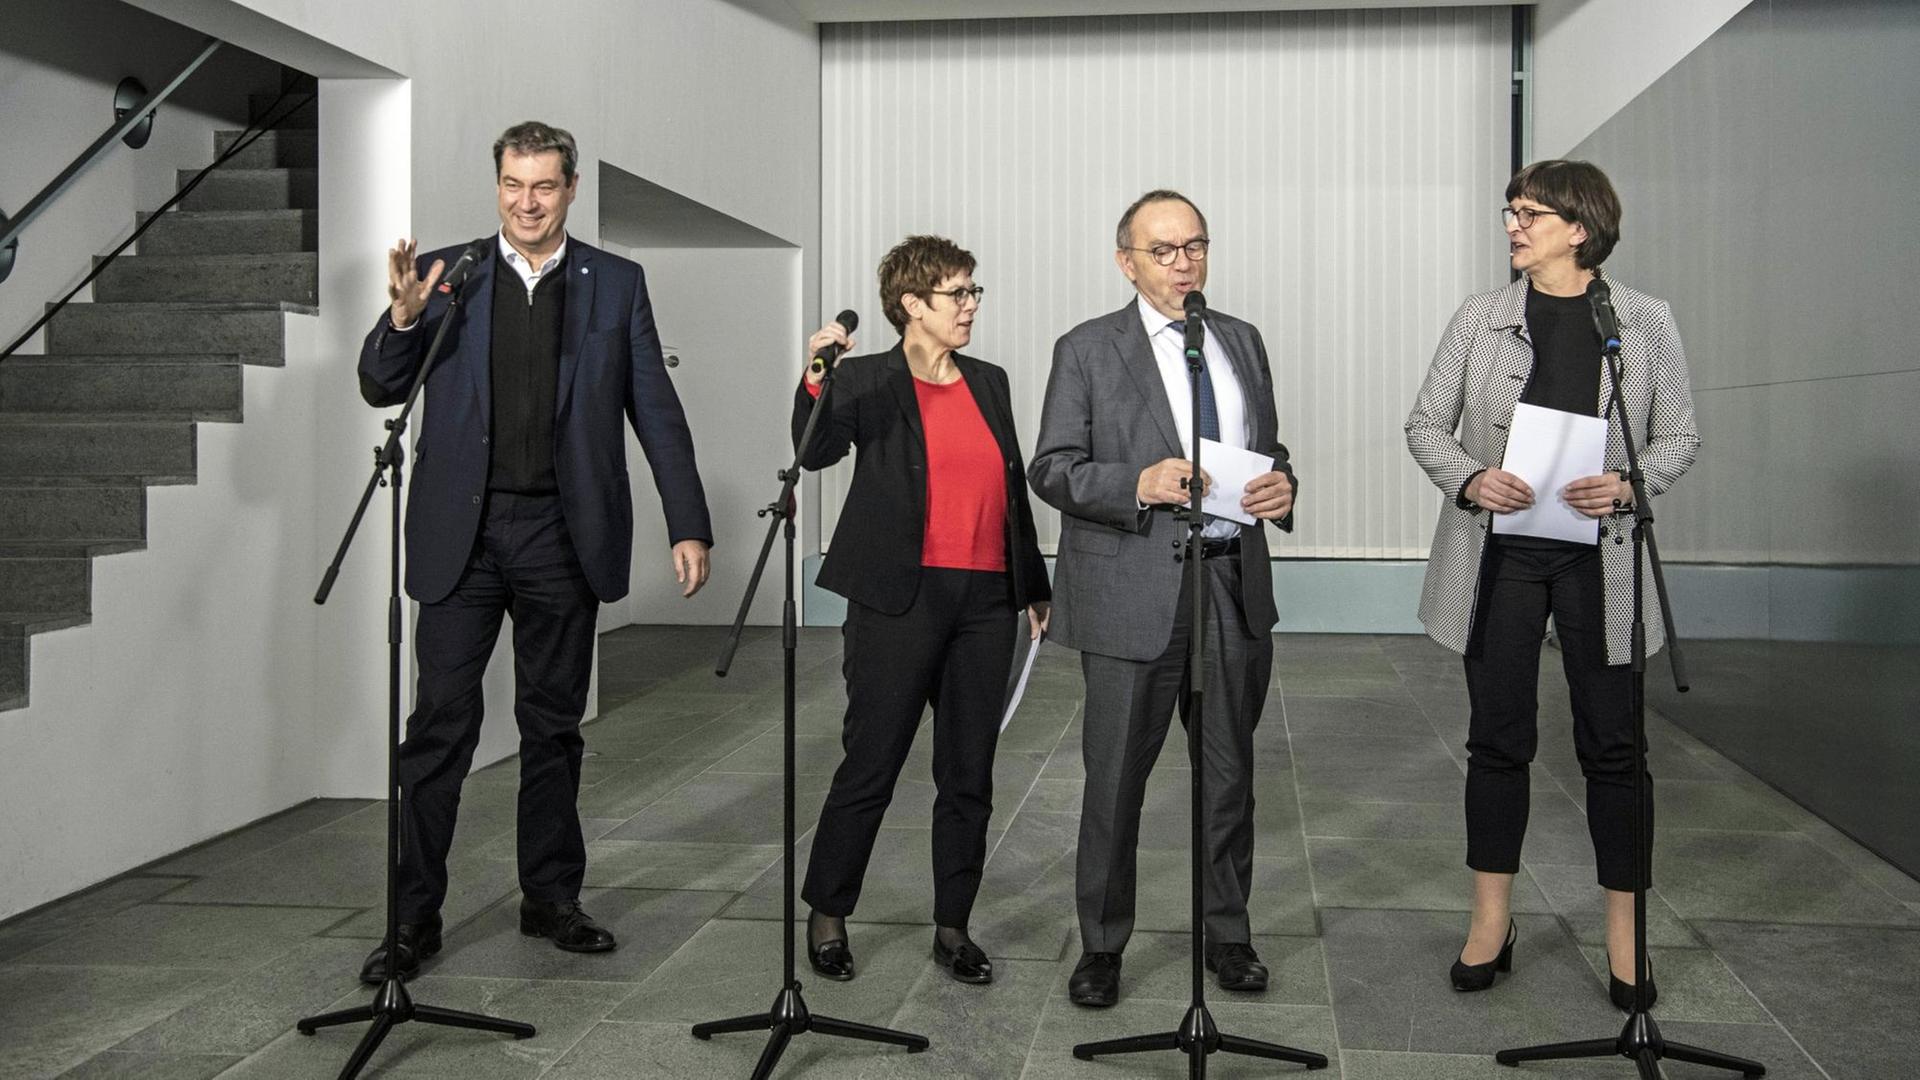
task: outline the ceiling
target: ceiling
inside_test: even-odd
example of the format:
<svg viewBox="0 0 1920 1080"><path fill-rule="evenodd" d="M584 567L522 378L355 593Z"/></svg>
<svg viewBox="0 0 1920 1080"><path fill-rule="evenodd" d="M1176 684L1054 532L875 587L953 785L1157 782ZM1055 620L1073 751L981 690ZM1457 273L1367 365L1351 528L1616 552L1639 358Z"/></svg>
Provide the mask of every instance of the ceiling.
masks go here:
<svg viewBox="0 0 1920 1080"><path fill-rule="evenodd" d="M1488 0L1205 0L1201 3L1178 3L1165 0L948 0L726 0L736 6L787 22L846 22L1131 15L1217 12L1469 6L1483 6Z"/></svg>

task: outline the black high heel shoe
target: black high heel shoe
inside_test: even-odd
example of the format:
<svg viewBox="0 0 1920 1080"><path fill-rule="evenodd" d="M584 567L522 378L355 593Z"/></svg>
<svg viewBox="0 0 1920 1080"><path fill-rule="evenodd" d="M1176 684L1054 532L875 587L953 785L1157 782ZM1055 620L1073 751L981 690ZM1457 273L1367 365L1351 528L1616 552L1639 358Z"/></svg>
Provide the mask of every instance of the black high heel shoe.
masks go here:
<svg viewBox="0 0 1920 1080"><path fill-rule="evenodd" d="M1618 979L1609 968L1609 996L1613 1005L1621 1011L1631 1013L1635 1006L1635 986ZM1647 1006L1650 1010L1657 1000L1657 987L1652 976L1652 966L1650 955L1647 961Z"/></svg>
<svg viewBox="0 0 1920 1080"><path fill-rule="evenodd" d="M1469 965L1457 959L1451 967L1450 976L1453 989L1462 992L1475 992L1487 990L1494 985L1496 972L1511 972L1512 956L1518 929L1510 919L1507 937L1498 955L1494 960L1481 964Z"/></svg>
<svg viewBox="0 0 1920 1080"><path fill-rule="evenodd" d="M814 940L813 919L810 915L807 932L807 951L809 964L816 973L827 979L844 982L853 979L855 975L854 960L843 929L842 936L818 942Z"/></svg>

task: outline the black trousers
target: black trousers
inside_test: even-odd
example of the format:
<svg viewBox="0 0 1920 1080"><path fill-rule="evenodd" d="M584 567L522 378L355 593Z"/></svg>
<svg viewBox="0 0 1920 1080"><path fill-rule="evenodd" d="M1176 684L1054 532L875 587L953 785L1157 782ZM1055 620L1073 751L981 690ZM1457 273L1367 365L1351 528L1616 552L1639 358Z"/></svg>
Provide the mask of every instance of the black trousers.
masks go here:
<svg viewBox="0 0 1920 1080"><path fill-rule="evenodd" d="M447 890L447 861L464 781L479 737L483 711L481 682L505 616L512 617L516 691L515 714L520 734L517 856L521 889L528 898L559 902L577 897L584 876L585 849L576 806L583 746L579 728L586 704L599 604L584 577L565 525L558 496L530 496L491 492L480 533L460 582L446 599L421 606L416 630L417 698L399 754L403 840L399 880L399 918L416 923L439 911Z"/></svg>
<svg viewBox="0 0 1920 1080"><path fill-rule="evenodd" d="M1548 613L1553 615L1570 692L1576 754L1586 780L1587 821L1596 856L1599 885L1625 892L1636 887L1632 822L1635 751L1630 664L1607 664L1601 565L1597 548L1526 546L1489 537L1474 636L1464 662L1471 707L1465 804L1470 869L1496 873L1517 873L1529 807L1528 767L1537 750L1537 691L1542 640ZM1650 774L1646 779L1645 825L1651 837L1653 809Z"/></svg>
<svg viewBox="0 0 1920 1080"><path fill-rule="evenodd" d="M877 833L926 706L933 706L933 777L936 789L931 838L936 924L965 928L982 876L992 804L992 768L1017 628L1004 573L924 567L914 605L901 615L886 615L851 601L843 631L843 669L849 698L842 738L845 756L835 774L818 823L801 897L816 911L843 918L854 912Z"/></svg>

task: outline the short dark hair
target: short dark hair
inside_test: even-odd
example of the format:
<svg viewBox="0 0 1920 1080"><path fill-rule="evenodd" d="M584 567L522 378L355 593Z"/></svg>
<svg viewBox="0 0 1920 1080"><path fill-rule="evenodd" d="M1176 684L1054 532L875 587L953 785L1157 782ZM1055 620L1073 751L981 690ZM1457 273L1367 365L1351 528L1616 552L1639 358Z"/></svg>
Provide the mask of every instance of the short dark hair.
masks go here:
<svg viewBox="0 0 1920 1080"><path fill-rule="evenodd" d="M1142 195L1127 208L1119 220L1116 232L1116 248L1123 250L1133 247L1131 229L1132 221L1140 209L1152 203L1164 201L1178 201L1187 205L1199 219L1203 233L1207 231L1206 217L1193 202L1180 192L1169 189L1154 189Z"/></svg>
<svg viewBox="0 0 1920 1080"><path fill-rule="evenodd" d="M1588 239L1575 249L1575 262L1581 269L1597 269L1612 252L1620 237L1621 208L1617 194L1607 177L1598 167L1586 161L1546 160L1526 166L1513 176L1506 188L1507 202L1522 197L1544 204L1569 223L1583 225Z"/></svg>
<svg viewBox="0 0 1920 1080"><path fill-rule="evenodd" d="M556 151L560 153L563 175L570 182L574 179L577 163L577 149L575 140L570 132L538 121L526 121L508 128L492 146L497 177L501 170L505 153L510 150L519 155L532 155Z"/></svg>
<svg viewBox="0 0 1920 1080"><path fill-rule="evenodd" d="M978 263L972 254L946 238L930 235L910 235L894 246L883 258L878 269L879 289L883 312L896 331L903 333L908 319L900 298L907 294L930 297L934 289L948 277L972 272Z"/></svg>

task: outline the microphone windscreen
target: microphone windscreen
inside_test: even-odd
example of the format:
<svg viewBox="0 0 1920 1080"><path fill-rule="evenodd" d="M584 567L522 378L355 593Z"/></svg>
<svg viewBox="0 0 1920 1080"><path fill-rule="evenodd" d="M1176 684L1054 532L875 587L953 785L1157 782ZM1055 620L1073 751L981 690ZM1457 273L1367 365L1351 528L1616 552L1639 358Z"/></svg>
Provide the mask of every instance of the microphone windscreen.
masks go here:
<svg viewBox="0 0 1920 1080"><path fill-rule="evenodd" d="M1197 313L1203 313L1206 309L1206 301L1204 295L1197 289L1186 294L1183 304L1185 311L1190 315Z"/></svg>
<svg viewBox="0 0 1920 1080"><path fill-rule="evenodd" d="M835 319L850 336L857 329L859 321L857 313L850 309L842 311Z"/></svg>

